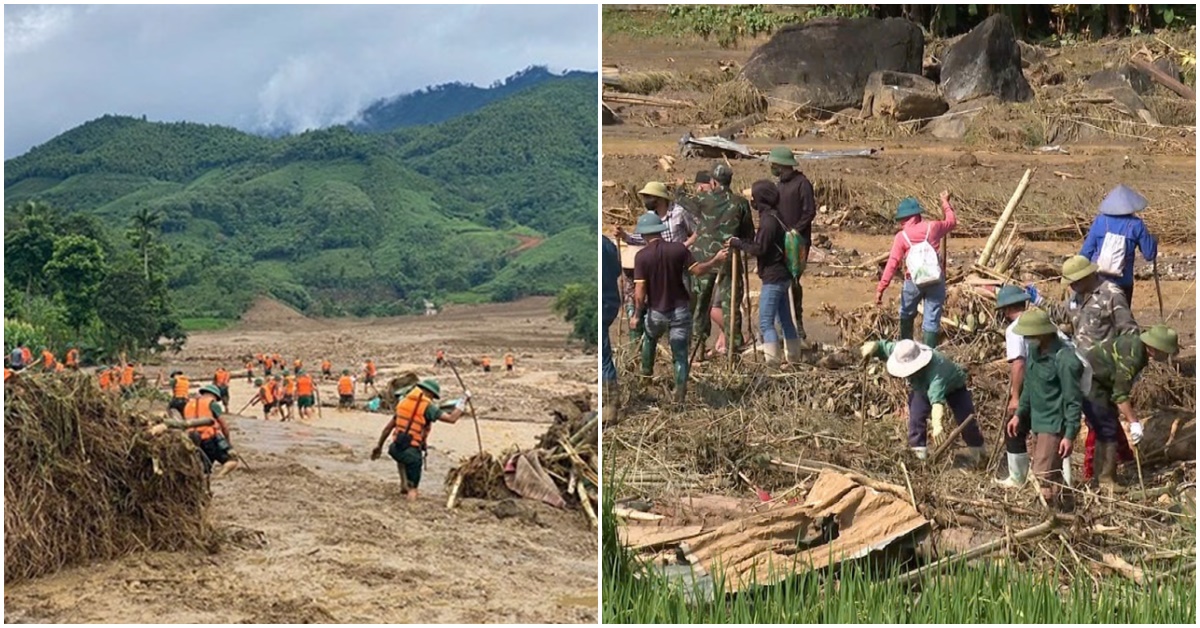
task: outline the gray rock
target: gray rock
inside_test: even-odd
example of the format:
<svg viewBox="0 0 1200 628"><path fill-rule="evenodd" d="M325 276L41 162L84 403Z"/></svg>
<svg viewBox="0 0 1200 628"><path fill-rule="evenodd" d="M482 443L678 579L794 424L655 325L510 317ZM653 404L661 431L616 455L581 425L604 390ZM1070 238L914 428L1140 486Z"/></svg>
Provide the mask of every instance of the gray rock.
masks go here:
<svg viewBox="0 0 1200 628"><path fill-rule="evenodd" d="M756 49L740 73L759 89L777 98L832 112L862 104L864 86L872 72L886 70L916 74L921 73L924 48L923 33L917 25L900 18L877 19L873 18L851 19L834 18L815 20L782 28L765 44Z"/></svg>
<svg viewBox="0 0 1200 628"><path fill-rule="evenodd" d="M941 70L941 86L943 95L948 102L952 104L990 95L996 96L1003 101L1025 102L1033 98L1033 91L1022 72L1021 54L1010 19L1003 15L992 15L949 48L946 53Z"/></svg>
<svg viewBox="0 0 1200 628"><path fill-rule="evenodd" d="M930 118L938 116L946 112L949 106L941 97L935 83L919 75L888 71L878 71L871 74L864 91L862 113L863 118L875 116L888 117L901 121Z"/></svg>
<svg viewBox="0 0 1200 628"><path fill-rule="evenodd" d="M948 140L961 140L967 133L970 123L979 115L983 113L983 109L999 102L995 97L987 97L959 103L950 107L946 113L928 122L923 130L939 139Z"/></svg>

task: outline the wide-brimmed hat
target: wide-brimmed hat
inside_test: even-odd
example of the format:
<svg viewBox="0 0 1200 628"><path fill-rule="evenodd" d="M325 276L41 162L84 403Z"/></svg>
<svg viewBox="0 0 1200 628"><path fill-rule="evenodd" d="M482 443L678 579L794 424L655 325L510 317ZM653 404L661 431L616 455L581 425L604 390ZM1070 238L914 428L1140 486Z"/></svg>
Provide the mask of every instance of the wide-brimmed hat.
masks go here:
<svg viewBox="0 0 1200 628"><path fill-rule="evenodd" d="M912 340L906 339L897 343L887 361L886 367L889 374L895 377L905 378L914 374L929 364L933 356L933 350L927 346L918 343Z"/></svg>
<svg viewBox="0 0 1200 628"><path fill-rule="evenodd" d="M913 216L920 215L923 211L922 207L916 199L911 197L906 197L898 205L894 219L898 221Z"/></svg>
<svg viewBox="0 0 1200 628"><path fill-rule="evenodd" d="M668 227L664 224L659 216L653 212L647 212L639 217L635 233L644 235L661 233L667 231Z"/></svg>
<svg viewBox="0 0 1200 628"><path fill-rule="evenodd" d="M1092 275L1098 271L1098 266L1083 256L1079 255L1075 255L1065 261L1062 267L1062 283L1067 284L1073 283Z"/></svg>
<svg viewBox="0 0 1200 628"><path fill-rule="evenodd" d="M1011 285L1004 285L998 291L996 297L996 309L1000 309L1017 304L1028 302L1030 298L1028 293L1020 287Z"/></svg>
<svg viewBox="0 0 1200 628"><path fill-rule="evenodd" d="M768 158L769 163L778 165L791 166L793 167L798 165L792 150L785 146L779 146L771 149Z"/></svg>
<svg viewBox="0 0 1200 628"><path fill-rule="evenodd" d="M1144 332L1140 335L1142 342L1146 345L1172 355L1176 354L1179 350L1178 339L1178 335L1175 330L1163 324L1159 324L1152 327Z"/></svg>
<svg viewBox="0 0 1200 628"><path fill-rule="evenodd" d="M1020 336L1027 337L1033 337L1057 334L1058 330L1051 321L1048 315L1044 310L1035 308L1028 310L1019 317L1013 329L1014 333Z"/></svg>
<svg viewBox="0 0 1200 628"><path fill-rule="evenodd" d="M1130 215L1144 210L1148 205L1147 199L1135 191L1123 184L1119 184L1103 199L1099 207L1099 214L1118 216Z"/></svg>
<svg viewBox="0 0 1200 628"><path fill-rule="evenodd" d="M440 399L440 385L435 380L427 379L418 383L417 386L424 390L436 399Z"/></svg>
<svg viewBox="0 0 1200 628"><path fill-rule="evenodd" d="M638 193L640 195L646 195L670 200L671 198L666 186L663 182L651 181L646 184Z"/></svg>

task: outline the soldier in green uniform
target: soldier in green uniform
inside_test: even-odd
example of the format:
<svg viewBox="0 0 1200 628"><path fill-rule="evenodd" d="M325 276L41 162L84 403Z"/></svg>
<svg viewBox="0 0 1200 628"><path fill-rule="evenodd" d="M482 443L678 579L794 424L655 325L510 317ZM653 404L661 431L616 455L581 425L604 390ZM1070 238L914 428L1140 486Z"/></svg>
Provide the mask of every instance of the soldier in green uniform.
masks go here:
<svg viewBox="0 0 1200 628"><path fill-rule="evenodd" d="M729 238L752 240L755 234L748 201L729 189L733 173L731 168L722 162L714 166L710 181L697 187L700 191L694 198L694 208L697 224L697 237L691 249L696 260L708 260L715 256ZM718 324L718 337L715 350L718 354L725 347L724 326L731 315L732 261L726 261L720 268L693 281L695 298L693 316L693 327L699 343L703 345L711 334L713 321ZM734 347L743 345L740 319L734 322ZM739 303L745 288L744 282L739 278L739 291L733 298Z"/></svg>

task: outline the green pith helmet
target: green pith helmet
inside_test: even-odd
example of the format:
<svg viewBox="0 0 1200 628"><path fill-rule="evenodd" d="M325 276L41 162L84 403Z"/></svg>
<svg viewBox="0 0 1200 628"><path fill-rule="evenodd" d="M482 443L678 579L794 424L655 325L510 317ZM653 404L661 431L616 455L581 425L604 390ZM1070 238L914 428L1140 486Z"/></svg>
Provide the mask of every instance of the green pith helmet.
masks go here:
<svg viewBox="0 0 1200 628"><path fill-rule="evenodd" d="M716 163L712 169L712 177L727 188L731 183L733 175L733 171L730 166L722 162L723 163Z"/></svg>
<svg viewBox="0 0 1200 628"><path fill-rule="evenodd" d="M768 162L772 164L794 167L798 165L792 150L785 146L779 146L771 149L768 158Z"/></svg>
<svg viewBox="0 0 1200 628"><path fill-rule="evenodd" d="M216 385L212 384L206 384L199 389L199 393L207 393L219 398L222 396L220 389Z"/></svg>
<svg viewBox="0 0 1200 628"><path fill-rule="evenodd" d="M1098 266L1091 262L1087 258L1080 255L1074 255L1063 263L1062 270L1062 283L1069 284L1083 279L1094 274L1098 271Z"/></svg>
<svg viewBox="0 0 1200 628"><path fill-rule="evenodd" d="M657 234L667 231L668 228L657 214L653 212L646 212L639 217L635 232L642 235Z"/></svg>
<svg viewBox="0 0 1200 628"><path fill-rule="evenodd" d="M282 376L280 375L274 375L274 381L278 382L282 381Z"/></svg>
<svg viewBox="0 0 1200 628"><path fill-rule="evenodd" d="M1152 327L1139 336L1144 344L1153 348L1171 355L1177 354L1179 350L1178 341L1178 335L1175 330L1165 325L1160 324Z"/></svg>
<svg viewBox="0 0 1200 628"><path fill-rule="evenodd" d="M1019 317L1013 330L1017 335L1025 337L1032 337L1048 335L1055 335L1058 331L1044 310L1034 308L1028 310Z"/></svg>
<svg viewBox="0 0 1200 628"><path fill-rule="evenodd" d="M297 369L296 371L296 375L301 375L305 374L306 371L303 369Z"/></svg>
<svg viewBox="0 0 1200 628"><path fill-rule="evenodd" d="M898 221L913 216L920 215L923 211L918 201L914 198L910 197L905 197L898 205L894 219Z"/></svg>
<svg viewBox="0 0 1200 628"><path fill-rule="evenodd" d="M283 369L285 370L282 370L282 375L286 375L285 376L289 374L289 372L287 369Z"/></svg>
<svg viewBox="0 0 1200 628"><path fill-rule="evenodd" d="M255 385L257 386L261 386L265 383L264 382L262 378L258 378L256 379L255 380Z"/></svg>
<svg viewBox="0 0 1200 628"><path fill-rule="evenodd" d="M653 181L648 183L637 193L640 195L651 196L671 200L671 197L665 184L661 182Z"/></svg>
<svg viewBox="0 0 1200 628"><path fill-rule="evenodd" d="M1000 309L1015 305L1029 301L1029 296L1026 291L1017 286L1009 285L1004 285L997 293L996 302L996 308Z"/></svg>
<svg viewBox="0 0 1200 628"><path fill-rule="evenodd" d="M342 375L348 375L350 374L348 369L343 369L342 371Z"/></svg>
<svg viewBox="0 0 1200 628"><path fill-rule="evenodd" d="M436 399L440 399L440 387L436 380L427 379L418 383L417 386L428 392Z"/></svg>

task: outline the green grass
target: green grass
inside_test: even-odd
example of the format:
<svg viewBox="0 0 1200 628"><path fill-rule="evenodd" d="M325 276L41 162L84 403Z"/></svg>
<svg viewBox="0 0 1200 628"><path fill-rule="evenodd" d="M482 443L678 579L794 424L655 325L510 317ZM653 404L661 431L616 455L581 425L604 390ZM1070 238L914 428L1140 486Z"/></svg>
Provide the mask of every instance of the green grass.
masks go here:
<svg viewBox="0 0 1200 628"><path fill-rule="evenodd" d="M185 332L212 331L219 331L227 328L232 325L235 321L226 319L214 318L184 318L180 321Z"/></svg>
<svg viewBox="0 0 1200 628"><path fill-rule="evenodd" d="M960 564L913 587L890 583L852 567L835 568L837 584L831 587L831 573L811 572L776 585L716 599L645 569L619 544L612 502L613 489L606 489L603 522L603 623L813 623L1160 623L1195 624L1196 593L1194 572L1141 586L1119 578L1102 578L1097 592L1091 579L1081 574L1068 588L1060 588L1057 573L1037 572L1013 563L976 565Z"/></svg>

